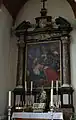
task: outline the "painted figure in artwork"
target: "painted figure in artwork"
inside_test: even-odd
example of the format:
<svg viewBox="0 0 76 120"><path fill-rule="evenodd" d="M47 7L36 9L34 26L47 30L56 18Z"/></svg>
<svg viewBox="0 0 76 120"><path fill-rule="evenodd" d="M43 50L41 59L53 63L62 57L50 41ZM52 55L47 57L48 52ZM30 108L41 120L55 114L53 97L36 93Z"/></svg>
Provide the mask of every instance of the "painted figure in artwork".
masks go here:
<svg viewBox="0 0 76 120"><path fill-rule="evenodd" d="M58 80L60 75L59 76L60 68L60 59L59 46L59 42L55 43L56 42L52 42L52 44L50 43L46 43L31 45L28 46L28 57L27 55L28 60L27 58L28 63L27 67L27 71L29 71L29 74L30 80L33 80L36 86L37 85L45 85L43 84L48 85L46 84L51 83L52 79L54 81Z"/></svg>

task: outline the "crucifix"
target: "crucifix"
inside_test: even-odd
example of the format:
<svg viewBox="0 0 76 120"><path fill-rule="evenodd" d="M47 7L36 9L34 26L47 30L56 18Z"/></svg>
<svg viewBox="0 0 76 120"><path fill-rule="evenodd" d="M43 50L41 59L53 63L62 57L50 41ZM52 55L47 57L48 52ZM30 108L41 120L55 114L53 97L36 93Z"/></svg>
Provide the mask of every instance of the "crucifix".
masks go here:
<svg viewBox="0 0 76 120"><path fill-rule="evenodd" d="M45 2L48 0L41 0L41 1L43 4L43 10L45 7Z"/></svg>

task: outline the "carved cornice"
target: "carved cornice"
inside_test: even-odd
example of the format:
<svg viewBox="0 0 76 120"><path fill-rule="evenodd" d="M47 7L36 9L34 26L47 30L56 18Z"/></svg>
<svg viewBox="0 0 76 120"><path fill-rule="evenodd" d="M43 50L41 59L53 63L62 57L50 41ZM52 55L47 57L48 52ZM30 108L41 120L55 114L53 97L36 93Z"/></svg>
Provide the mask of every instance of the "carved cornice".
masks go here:
<svg viewBox="0 0 76 120"><path fill-rule="evenodd" d="M47 17L49 17L51 16L46 16L46 17L42 17L36 18L36 23L38 18L39 19L38 23L34 24L34 25L30 23L29 22L25 22L25 24L23 23L22 25L22 22L19 26L21 25L23 28L20 27L18 30L18 26L16 30L15 28L14 34L15 33L17 37L19 37L25 34L27 36L33 36L39 34L46 34L47 33L54 37L55 35L55 37L58 36L56 37L61 36L68 35L72 29L72 28L69 22L63 18L61 17L54 19L54 22L51 18L51 21L47 21ZM27 24L29 23L29 25Z"/></svg>

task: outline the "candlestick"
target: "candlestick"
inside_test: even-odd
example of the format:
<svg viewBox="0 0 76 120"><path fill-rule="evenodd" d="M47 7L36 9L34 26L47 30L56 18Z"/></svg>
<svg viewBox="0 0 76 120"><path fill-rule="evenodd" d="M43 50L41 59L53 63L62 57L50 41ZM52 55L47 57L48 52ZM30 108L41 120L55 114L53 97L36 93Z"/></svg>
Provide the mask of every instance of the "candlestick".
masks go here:
<svg viewBox="0 0 76 120"><path fill-rule="evenodd" d="M56 82L56 90L58 93L58 79Z"/></svg>
<svg viewBox="0 0 76 120"><path fill-rule="evenodd" d="M9 91L8 98L8 106L11 106L11 91Z"/></svg>
<svg viewBox="0 0 76 120"><path fill-rule="evenodd" d="M27 81L25 81L25 90L27 93Z"/></svg>
<svg viewBox="0 0 76 120"><path fill-rule="evenodd" d="M33 81L31 81L31 91L32 93L33 85Z"/></svg>
<svg viewBox="0 0 76 120"><path fill-rule="evenodd" d="M52 80L51 89L51 106L53 106L53 82Z"/></svg>

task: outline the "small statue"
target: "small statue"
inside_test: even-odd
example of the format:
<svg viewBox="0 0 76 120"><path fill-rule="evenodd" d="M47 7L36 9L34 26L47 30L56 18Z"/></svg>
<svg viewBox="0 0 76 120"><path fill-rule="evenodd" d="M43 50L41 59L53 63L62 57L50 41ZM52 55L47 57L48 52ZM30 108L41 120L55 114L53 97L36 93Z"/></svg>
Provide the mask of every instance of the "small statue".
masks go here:
<svg viewBox="0 0 76 120"><path fill-rule="evenodd" d="M46 101L46 92L42 86L42 91L40 97L40 103L45 103Z"/></svg>

